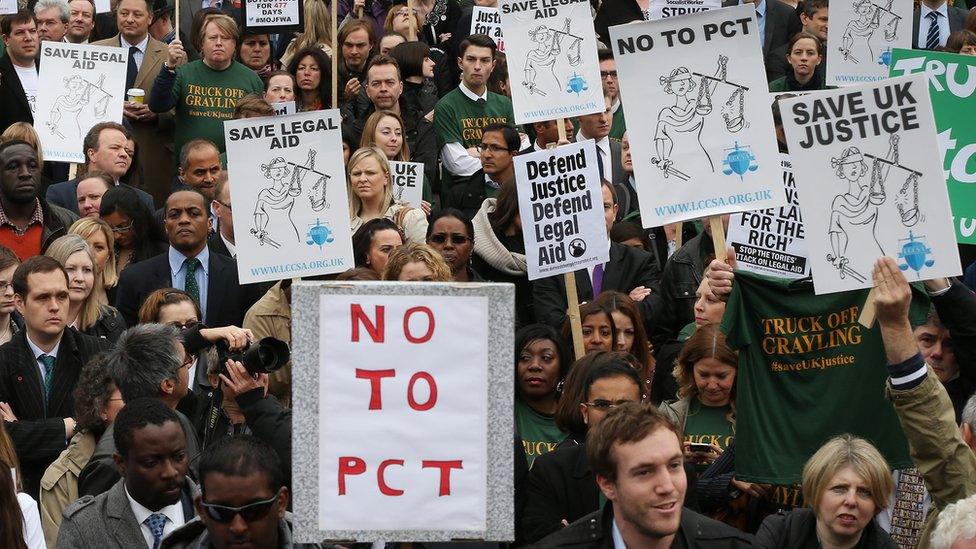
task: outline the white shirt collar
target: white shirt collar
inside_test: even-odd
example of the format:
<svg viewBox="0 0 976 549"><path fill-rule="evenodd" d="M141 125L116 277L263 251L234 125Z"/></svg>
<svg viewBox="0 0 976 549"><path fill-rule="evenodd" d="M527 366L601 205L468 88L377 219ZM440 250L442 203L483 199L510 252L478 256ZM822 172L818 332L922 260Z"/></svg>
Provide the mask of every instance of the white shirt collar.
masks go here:
<svg viewBox="0 0 976 549"><path fill-rule="evenodd" d="M60 337L57 343L50 352L45 352L38 347L30 338L29 335L25 334L29 348L30 348L34 356L35 360L39 360L40 355L48 355L52 356L56 358L57 356L60 344Z"/></svg>
<svg viewBox="0 0 976 549"><path fill-rule="evenodd" d="M134 46L141 52L145 53L148 45L149 37L148 33L141 42L137 44L130 44L121 34L119 35L120 41L120 46L127 48Z"/></svg>
<svg viewBox="0 0 976 549"><path fill-rule="evenodd" d="M176 527L182 526L185 522L182 505L182 501L178 500L177 502L161 509L155 513L160 513L166 516L171 524ZM154 512L145 507L131 497L123 480L123 485L125 493L136 519L137 524L141 527L146 519L154 513Z"/></svg>
<svg viewBox="0 0 976 549"><path fill-rule="evenodd" d="M612 527L611 531L614 549L627 549L626 543L624 541L615 519L612 522Z"/></svg>
<svg viewBox="0 0 976 549"><path fill-rule="evenodd" d="M766 0L761 0L753 4L757 12L761 17L765 17L766 7ZM748 0L740 0L740 4L746 4L753 3Z"/></svg>
<svg viewBox="0 0 976 549"><path fill-rule="evenodd" d="M188 258L171 246L168 249L168 256L171 273L178 273L183 267L185 262ZM209 264L209 246L205 246L204 248L196 257L200 262L200 266L203 270L205 274L208 274Z"/></svg>
<svg viewBox="0 0 976 549"><path fill-rule="evenodd" d="M231 256L236 258L236 247L234 243L232 243L225 238L222 233L221 234L218 230L218 234Z"/></svg>
<svg viewBox="0 0 976 549"><path fill-rule="evenodd" d="M610 143L609 136L605 136L605 137L599 140L594 140L596 147L609 157L610 153ZM579 143L590 138L583 136L581 129L577 134L575 142Z"/></svg>
<svg viewBox="0 0 976 549"><path fill-rule="evenodd" d="M923 3L920 3L920 14L921 18L925 18L927 14L934 11L947 18L948 16L948 3L944 1L938 8L934 10L929 7Z"/></svg>
<svg viewBox="0 0 976 549"><path fill-rule="evenodd" d="M618 91L618 96L615 100L611 108L611 113L616 114L619 109L622 105L621 101L620 100L619 93Z"/></svg>
<svg viewBox="0 0 976 549"><path fill-rule="evenodd" d="M477 101L479 99L483 99L487 102L488 92L487 86L485 89L484 93L479 96L469 89L467 87L462 81L459 85L461 92L467 97L473 101Z"/></svg>

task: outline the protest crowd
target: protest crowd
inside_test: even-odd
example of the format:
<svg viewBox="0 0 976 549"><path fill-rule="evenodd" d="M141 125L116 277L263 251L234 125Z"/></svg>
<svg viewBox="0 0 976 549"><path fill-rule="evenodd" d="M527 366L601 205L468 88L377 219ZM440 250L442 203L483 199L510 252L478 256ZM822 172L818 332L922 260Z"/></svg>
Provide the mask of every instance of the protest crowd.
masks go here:
<svg viewBox="0 0 976 549"><path fill-rule="evenodd" d="M605 548L976 548L976 247L964 240L926 243L947 251L958 272L928 278L910 256L855 243L856 229L883 223L878 210L894 195L911 245L923 234L920 223L951 221L918 205L934 195L957 211L956 195L918 191L923 170L898 172L913 159L910 116L877 146L856 137L830 156L803 147L824 169L802 168L788 120L815 93L843 93L846 82L827 71L827 63L886 73L890 49L854 59L878 37L905 37L900 55L932 55L975 77L976 12L959 0L833 0L851 21L828 40L828 0L533 0L529 13L580 3L589 17L507 34L509 0L333 0L282 0L288 23L269 27L255 13L265 4L245 0L0 0L0 23L0 461L11 474L0 474L0 548L582 547ZM299 474L293 467L293 419L311 399L293 378L298 324L292 289L299 279L352 287L503 284L514 288L506 313L514 379L500 380L514 418L506 498L513 537L464 541L303 539L297 533ZM665 219L646 173L687 194L703 166L741 181L779 161L718 159L704 150L713 108L722 131L762 133L773 153L793 154L797 185L812 180L832 197L836 178L853 190L834 199L823 230L833 247L825 267L787 278L739 267L772 244L733 242L733 226L772 210L772 203ZM744 84L743 60L714 41L707 75L676 54L656 50L634 66L624 33L672 8L713 15L749 5L750 68L769 89ZM297 248L320 251L334 239L350 250L348 263L323 261L315 273L282 270ZM543 87L550 76L577 99L580 109L525 123L523 96L549 108L561 101ZM44 71L60 51L104 52L81 72ZM574 258L600 248L600 259L546 276L540 265L567 263L563 244ZM550 218L593 211L589 230L569 221L543 227L543 203ZM956 151L976 120L971 109L956 108ZM766 100L763 117L744 120L745 94ZM926 72L957 79L952 89L965 88L966 73L928 64ZM828 274L857 287L814 292ZM82 153L72 162L51 144L57 137ZM289 156L288 147L309 136L323 143ZM460 353L436 357L446 368L468 364ZM662 112L656 122L623 113L647 108ZM293 131L273 134L273 121L288 119ZM283 367L255 369L254 360L279 360ZM117 119L105 109L124 90ZM601 82L580 83L589 63ZM898 99L930 101L905 87ZM558 162L542 160L551 150L569 150ZM804 208L812 264L813 223ZM354 513L382 516L384 509L363 506ZM573 78L556 76L563 62L571 63ZM117 72L93 67L112 58Z"/></svg>

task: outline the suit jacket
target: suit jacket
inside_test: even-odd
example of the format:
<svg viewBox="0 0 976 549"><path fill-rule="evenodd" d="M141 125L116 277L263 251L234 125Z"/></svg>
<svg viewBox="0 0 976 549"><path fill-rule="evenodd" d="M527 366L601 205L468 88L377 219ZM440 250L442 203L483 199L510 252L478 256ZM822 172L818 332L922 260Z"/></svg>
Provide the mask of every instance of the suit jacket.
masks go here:
<svg viewBox="0 0 976 549"><path fill-rule="evenodd" d="M156 203L164 203L168 194L170 182L175 175L176 153L173 149L174 145L174 115L170 112L160 114L153 121L138 121L126 119L138 148L137 156L143 175L144 187L153 197ZM151 94L156 77L168 56L166 44L150 37L143 60L132 86L144 90L146 102ZM96 45L119 47L121 44L119 34L93 43Z"/></svg>
<svg viewBox="0 0 976 549"><path fill-rule="evenodd" d="M969 13L967 10L956 6L947 6L947 13L950 33L960 30L965 28L966 23ZM913 13L913 30L911 47L915 49L918 42L921 12L917 7Z"/></svg>
<svg viewBox="0 0 976 549"><path fill-rule="evenodd" d="M211 253L216 253L233 259L233 257L220 235L219 230L215 230L208 238L208 243Z"/></svg>
<svg viewBox="0 0 976 549"><path fill-rule="evenodd" d="M45 401L40 370L26 339L25 330L0 347L0 400L8 403L19 420L5 425L12 439L20 461L25 491L36 499L39 492L39 484L45 470L66 447L63 418L72 417L75 411L73 394L82 367L89 359L110 346L106 341L81 334L71 328L66 328L62 335L53 374L53 384L49 398Z"/></svg>
<svg viewBox="0 0 976 549"><path fill-rule="evenodd" d="M526 487L525 505L521 523L523 539L530 544L562 528L562 519L571 523L600 508L599 490L587 459L585 445L568 441L561 444L553 451L538 456L529 471Z"/></svg>
<svg viewBox="0 0 976 549"><path fill-rule="evenodd" d="M4 131L15 122L26 122L33 125L33 116L23 88L9 55L1 55L0 60L0 105L4 106L0 110L0 132Z"/></svg>
<svg viewBox="0 0 976 549"><path fill-rule="evenodd" d="M237 272L237 265L235 260L211 251L209 258L205 323L210 326L218 327L230 325L240 326L247 310L264 293L259 285L240 285ZM138 325L138 311L146 297L152 292L158 289L172 287L172 276L167 253L163 253L149 259L130 266L123 270L117 288L117 306L128 326Z"/></svg>
<svg viewBox="0 0 976 549"><path fill-rule="evenodd" d="M765 12L765 30L762 51L764 56L770 51L788 42L790 37L790 31L794 29L796 16L794 8L777 0L765 0L766 5ZM722 7L734 6L739 4L739 0L723 0Z"/></svg>
<svg viewBox="0 0 976 549"><path fill-rule="evenodd" d="M646 328L649 334L656 316L663 306L660 300L660 272L653 258L649 253L611 241L608 261L604 270L602 289L619 291L626 294L638 286L642 286L652 289L652 294L636 304L641 313ZM534 309L536 320L550 325L557 329L561 329L567 317L566 312L568 304L563 276L551 276L534 281ZM578 299L582 302L594 299L591 279L587 269L580 269L575 272Z"/></svg>
<svg viewBox="0 0 976 549"><path fill-rule="evenodd" d="M86 548L96 547L103 549L129 549L146 547L146 542L132 509L125 491L123 480L118 480L110 490L96 497L90 495L81 497L65 509L57 541L57 548L62 549ZM200 489L188 479L185 479L181 499L185 521L188 522L196 516L192 502L194 496Z"/></svg>
<svg viewBox="0 0 976 549"><path fill-rule="evenodd" d="M77 187L80 180L84 179L84 175L70 180L57 183L49 186L46 192L46 199L48 202L69 210L76 214L80 214L77 199ZM127 187L133 190L152 211L154 207L153 197L144 191L124 183L119 183L119 186Z"/></svg>

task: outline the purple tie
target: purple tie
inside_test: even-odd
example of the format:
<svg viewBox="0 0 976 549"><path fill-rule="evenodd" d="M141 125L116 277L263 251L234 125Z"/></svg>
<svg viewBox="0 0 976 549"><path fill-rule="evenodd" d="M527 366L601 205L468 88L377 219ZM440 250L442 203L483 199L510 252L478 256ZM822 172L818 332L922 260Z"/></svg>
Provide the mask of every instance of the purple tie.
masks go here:
<svg viewBox="0 0 976 549"><path fill-rule="evenodd" d="M603 281L604 267L602 263L596 265L593 270L592 282L593 298L596 298L602 291Z"/></svg>

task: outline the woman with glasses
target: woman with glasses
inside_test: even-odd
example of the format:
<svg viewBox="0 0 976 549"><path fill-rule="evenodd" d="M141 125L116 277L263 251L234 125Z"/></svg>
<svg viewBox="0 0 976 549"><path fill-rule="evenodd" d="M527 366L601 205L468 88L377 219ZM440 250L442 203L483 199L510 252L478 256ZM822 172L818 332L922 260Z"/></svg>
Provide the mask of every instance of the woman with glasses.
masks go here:
<svg viewBox="0 0 976 549"><path fill-rule="evenodd" d="M516 375L515 408L516 426L521 437L529 467L538 456L552 450L565 436L556 425L554 417L559 399L559 388L570 366L570 354L564 347L561 339L552 327L541 324L530 324L519 329L515 335L515 371Z"/></svg>
<svg viewBox="0 0 976 549"><path fill-rule="evenodd" d="M42 525L45 537L53 544L57 537L63 510L79 497L78 484L80 471L85 467L93 454L98 441L124 405L120 392L106 368L105 355L97 355L83 367L74 393L75 407L76 432L65 449L46 470L41 480L39 504Z"/></svg>
<svg viewBox="0 0 976 549"><path fill-rule="evenodd" d="M53 258L63 266L68 276L68 289L69 295L67 320L68 325L87 335L103 338L113 343L120 337L126 326L119 312L113 307L99 303L94 288L103 286L102 278L97 272L95 266L95 258L91 248L83 238L76 234L68 234L57 239L49 246L44 255Z"/></svg>
<svg viewBox="0 0 976 549"><path fill-rule="evenodd" d="M154 218L153 214L132 189L116 186L103 194L100 209L100 218L110 226L115 239L115 258L118 275L130 265L150 258L166 251L167 247L166 240L159 225Z"/></svg>
<svg viewBox="0 0 976 549"><path fill-rule="evenodd" d="M24 327L15 320L20 316L15 310L14 291L11 283L14 271L21 262L13 251L0 245L0 345L9 341Z"/></svg>
<svg viewBox="0 0 976 549"><path fill-rule="evenodd" d="M454 282L463 282L483 281L482 277L472 269L470 262L473 249L473 241L474 231L472 222L459 211L452 208L447 208L430 218L427 237L427 243L442 255L451 268Z"/></svg>
<svg viewBox="0 0 976 549"><path fill-rule="evenodd" d="M101 286L96 286L93 291L99 304L107 304L114 300L114 289L118 282L118 276L114 251L115 239L111 227L105 222L99 219L89 218L82 218L72 224L69 230L69 234L76 234L84 238L91 248L95 259L95 268L96 276L101 275L102 282Z"/></svg>
<svg viewBox="0 0 976 549"><path fill-rule="evenodd" d="M385 153L389 161L408 162L412 160L404 124L400 115L391 111L381 110L370 115L365 122L359 147L377 147ZM422 192L422 203L416 206L422 207L426 215L430 215L432 195L431 185L426 172L426 163ZM413 162L423 162L419 158Z"/></svg>
<svg viewBox="0 0 976 549"><path fill-rule="evenodd" d="M356 231L366 222L372 219L385 218L392 220L402 229L407 241L421 243L425 240L428 224L425 214L419 209L410 207L394 198L388 160L384 152L376 147L366 147L355 151L351 156L347 167L349 210L352 232Z"/></svg>

